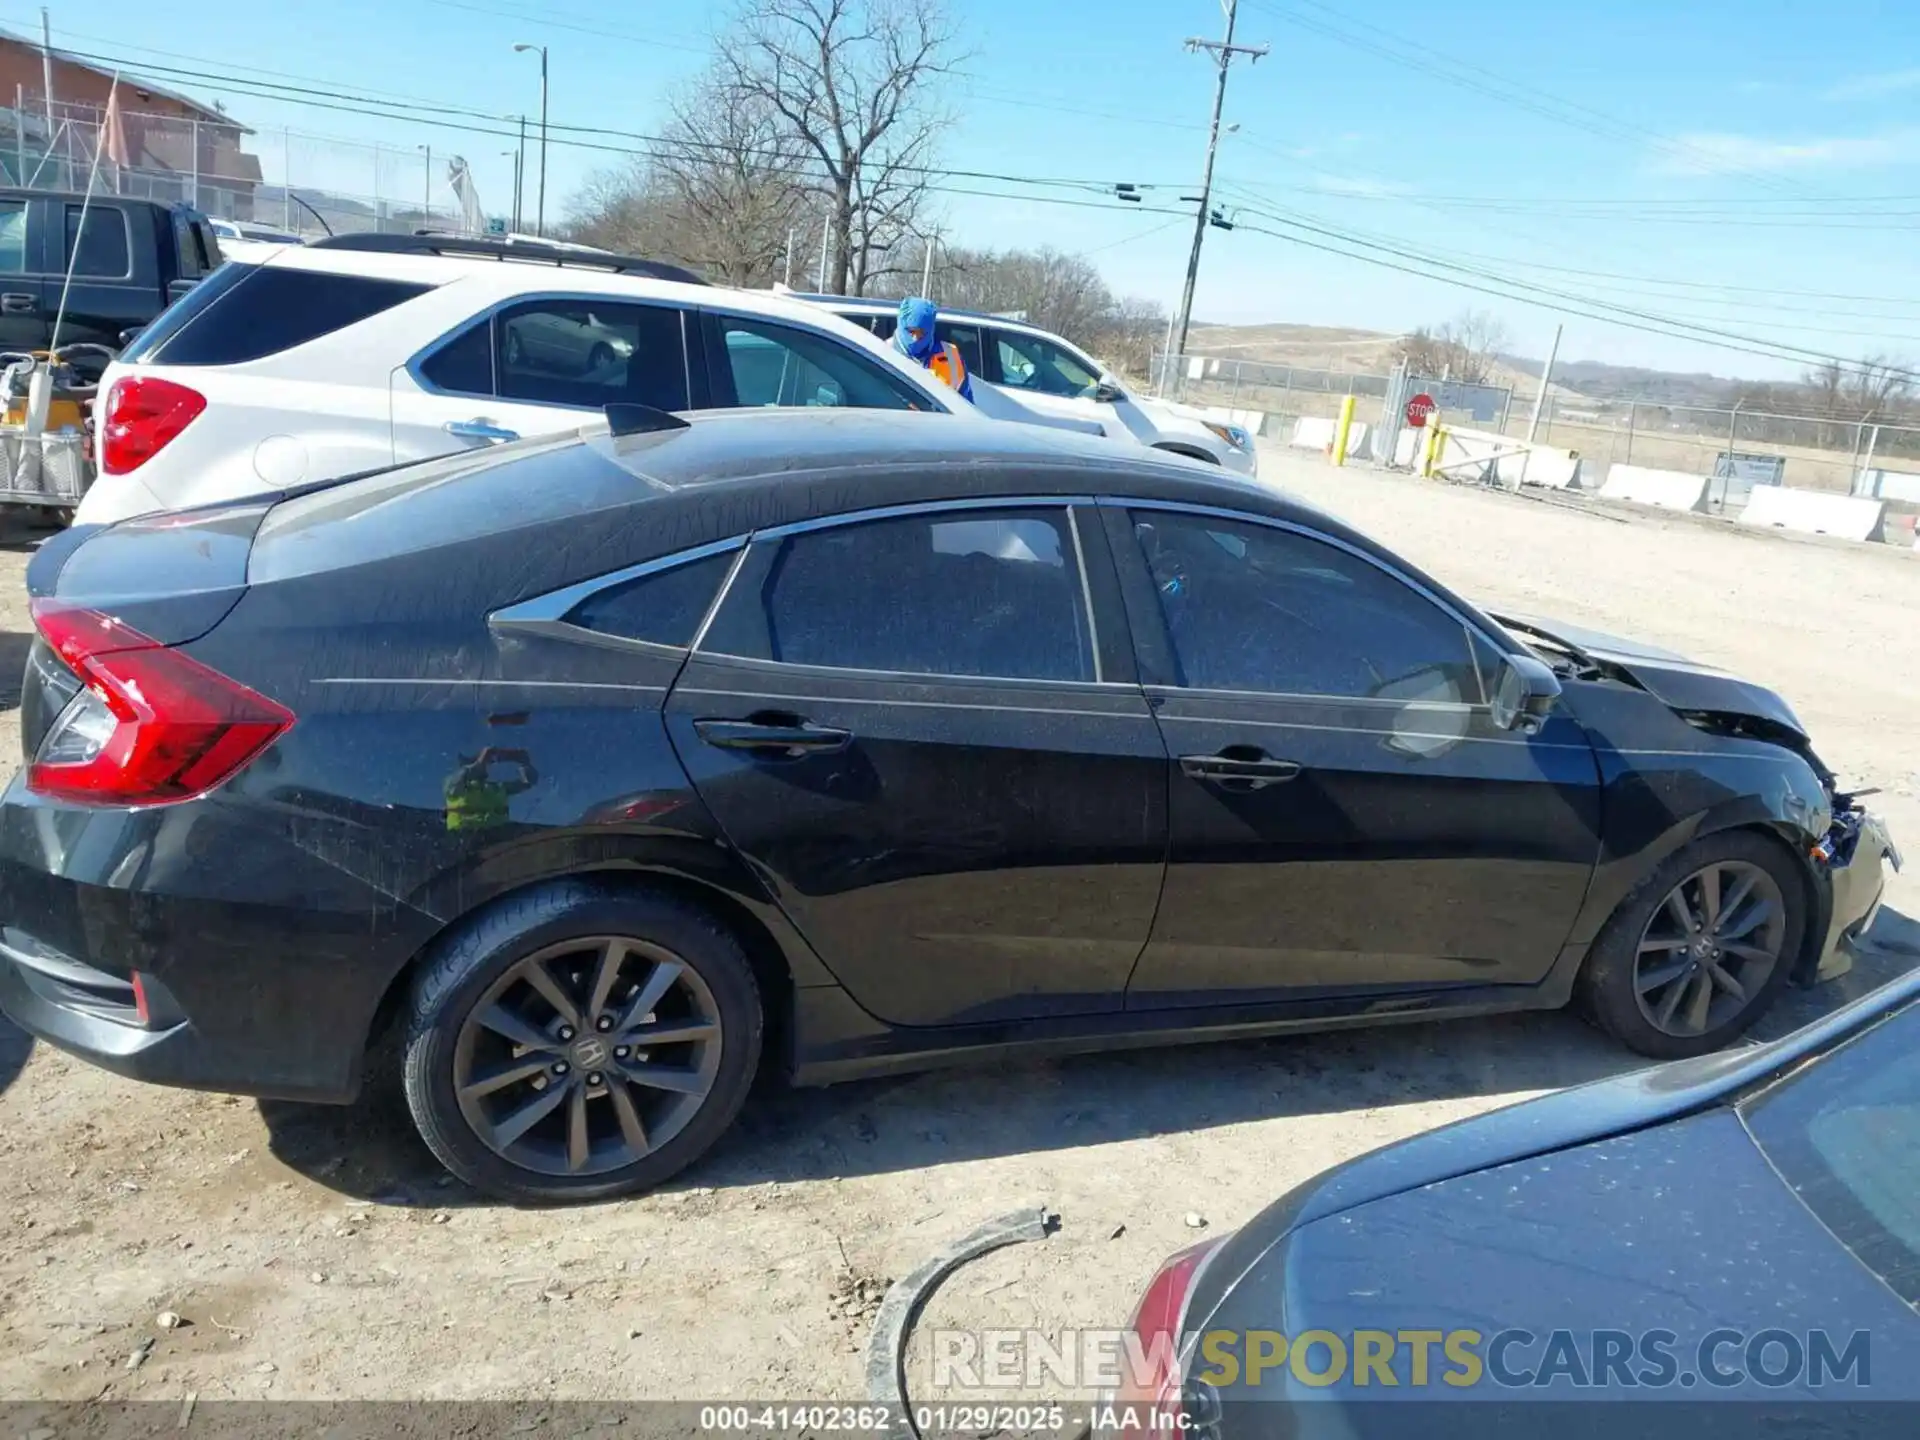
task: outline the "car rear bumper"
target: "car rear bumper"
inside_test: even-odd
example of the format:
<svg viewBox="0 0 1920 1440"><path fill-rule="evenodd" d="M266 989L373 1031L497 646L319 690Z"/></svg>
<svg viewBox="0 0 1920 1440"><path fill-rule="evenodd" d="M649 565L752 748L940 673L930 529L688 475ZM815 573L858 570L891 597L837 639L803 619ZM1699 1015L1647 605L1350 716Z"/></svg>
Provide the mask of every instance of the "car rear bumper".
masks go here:
<svg viewBox="0 0 1920 1440"><path fill-rule="evenodd" d="M119 1075L160 1084L308 1101L347 1102L357 1094L368 1037L390 983L435 928L427 916L367 887L348 887L339 873L234 811L204 802L139 811L82 809L45 805L23 793L18 779L0 802L0 1007L21 1029ZM138 1013L133 982L138 973L147 996L148 1019Z"/></svg>

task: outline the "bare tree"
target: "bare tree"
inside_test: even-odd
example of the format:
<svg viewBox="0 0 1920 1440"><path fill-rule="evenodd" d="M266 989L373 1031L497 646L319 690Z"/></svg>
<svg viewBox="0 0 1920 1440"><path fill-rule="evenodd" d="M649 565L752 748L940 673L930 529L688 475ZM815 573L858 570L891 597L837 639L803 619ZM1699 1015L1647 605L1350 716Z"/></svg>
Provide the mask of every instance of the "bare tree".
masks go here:
<svg viewBox="0 0 1920 1440"><path fill-rule="evenodd" d="M811 166L831 230L827 288L836 293L858 293L887 266L888 256L917 232L915 223L927 193L927 172L947 118L938 101L939 83L957 64L953 34L936 0L745 0L734 31L722 36L720 65L730 92L767 107L804 152Z"/></svg>
<svg viewBox="0 0 1920 1440"><path fill-rule="evenodd" d="M1511 342L1507 326L1488 312L1469 310L1436 328L1421 327L1401 340L1397 353L1416 374L1477 384L1492 380L1500 352Z"/></svg>
<svg viewBox="0 0 1920 1440"><path fill-rule="evenodd" d="M777 114L760 98L731 92L724 75L716 69L675 98L660 146L623 169L594 176L573 203L572 238L607 248L678 261L724 283L762 288L782 278L792 222L810 206L802 151Z"/></svg>

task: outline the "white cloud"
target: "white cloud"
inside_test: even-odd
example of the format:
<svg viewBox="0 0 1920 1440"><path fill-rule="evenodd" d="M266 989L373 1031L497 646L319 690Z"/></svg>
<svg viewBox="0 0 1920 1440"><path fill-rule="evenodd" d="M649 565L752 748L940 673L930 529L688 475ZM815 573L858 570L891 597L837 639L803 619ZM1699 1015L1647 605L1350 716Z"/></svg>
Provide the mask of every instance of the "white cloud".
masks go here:
<svg viewBox="0 0 1920 1440"><path fill-rule="evenodd" d="M1697 133L1678 136L1664 143L1658 169L1670 174L1705 175L1818 168L1845 169L1870 168L1911 159L1920 145L1920 131L1905 129L1878 135L1781 140L1727 133Z"/></svg>
<svg viewBox="0 0 1920 1440"><path fill-rule="evenodd" d="M1826 93L1828 100L1850 100L1878 98L1920 87L1920 67L1852 77L1837 84Z"/></svg>
<svg viewBox="0 0 1920 1440"><path fill-rule="evenodd" d="M1362 198L1385 198L1412 194L1410 187L1363 176L1347 176L1324 174L1315 177L1310 188L1324 193Z"/></svg>

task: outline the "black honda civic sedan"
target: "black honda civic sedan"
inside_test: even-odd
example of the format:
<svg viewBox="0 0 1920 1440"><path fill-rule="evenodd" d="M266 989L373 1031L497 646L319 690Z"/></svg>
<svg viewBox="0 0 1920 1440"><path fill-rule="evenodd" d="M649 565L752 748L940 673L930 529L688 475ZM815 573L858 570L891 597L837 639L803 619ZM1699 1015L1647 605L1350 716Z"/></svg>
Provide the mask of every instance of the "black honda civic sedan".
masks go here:
<svg viewBox="0 0 1920 1440"><path fill-rule="evenodd" d="M36 629L21 701L25 766L0 801L0 1006L32 1033L123 1074L160 1083L344 1103L396 1035L408 1101L427 1144L463 1180L525 1201L608 1196L655 1184L701 1154L731 1123L763 1056L804 1084L946 1061L1580 1004L1600 1026L1649 1056L1693 1055L1740 1035L1792 976L1809 981L1878 903L1885 836L1823 768L1788 705L1767 690L1657 652L1488 615L1330 516L1194 463L1029 427L861 412L670 417L620 410L607 426L227 506L71 531L45 544L28 571Z"/></svg>

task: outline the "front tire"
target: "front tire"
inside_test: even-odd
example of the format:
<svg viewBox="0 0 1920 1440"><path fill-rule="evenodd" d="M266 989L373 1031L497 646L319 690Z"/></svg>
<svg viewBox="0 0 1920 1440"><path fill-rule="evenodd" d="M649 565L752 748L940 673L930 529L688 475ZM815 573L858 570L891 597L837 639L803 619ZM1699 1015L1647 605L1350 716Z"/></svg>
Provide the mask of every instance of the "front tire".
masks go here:
<svg viewBox="0 0 1920 1440"><path fill-rule="evenodd" d="M658 1185L701 1156L734 1121L758 1068L763 1034L763 1007L752 967L736 938L705 911L671 896L568 880L510 898L436 946L414 984L402 1068L408 1107L425 1143L452 1174L482 1191L515 1203L583 1201L632 1194Z"/></svg>
<svg viewBox="0 0 1920 1440"><path fill-rule="evenodd" d="M1640 1054L1663 1060L1706 1054L1726 1046L1756 1023L1773 1004L1800 952L1810 909L1804 883L1785 847L1752 831L1730 831L1698 839L1670 857L1626 898L1598 937L1580 976L1576 994L1583 1012L1600 1028Z"/></svg>

